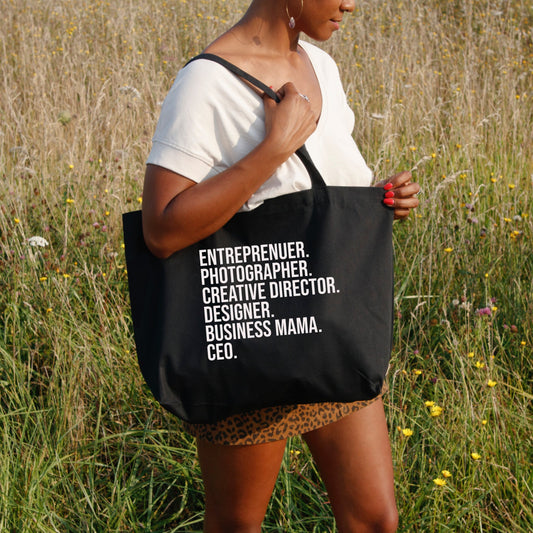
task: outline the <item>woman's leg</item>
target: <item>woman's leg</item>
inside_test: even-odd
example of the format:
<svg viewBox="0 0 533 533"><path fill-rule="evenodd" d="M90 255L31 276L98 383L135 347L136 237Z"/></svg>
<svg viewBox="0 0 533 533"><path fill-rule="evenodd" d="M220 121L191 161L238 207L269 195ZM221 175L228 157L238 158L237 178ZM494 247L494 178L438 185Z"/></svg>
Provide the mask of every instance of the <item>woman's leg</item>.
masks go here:
<svg viewBox="0 0 533 533"><path fill-rule="evenodd" d="M228 446L212 444L204 440L197 439L198 454L205 488L206 502L204 525L204 533L259 533L264 516L278 475L286 444L285 440L262 444L246 446Z"/></svg>
<svg viewBox="0 0 533 533"><path fill-rule="evenodd" d="M398 517L395 501L393 473L390 444L382 400L379 399L372 404L333 423L303 435L316 462L326 486L340 533L395 532L397 527Z"/></svg>

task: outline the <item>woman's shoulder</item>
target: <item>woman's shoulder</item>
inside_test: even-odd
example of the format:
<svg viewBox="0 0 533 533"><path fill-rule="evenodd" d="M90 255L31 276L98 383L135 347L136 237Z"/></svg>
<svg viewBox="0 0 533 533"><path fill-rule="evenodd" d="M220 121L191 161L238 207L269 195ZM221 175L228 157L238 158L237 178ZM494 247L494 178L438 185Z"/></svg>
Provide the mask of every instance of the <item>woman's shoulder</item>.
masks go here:
<svg viewBox="0 0 533 533"><path fill-rule="evenodd" d="M178 72L173 85L183 91L192 91L192 95L197 95L212 94L212 92L222 86L235 82L235 77L230 74L228 70L221 65L211 60L199 58L195 57L185 64Z"/></svg>
<svg viewBox="0 0 533 533"><path fill-rule="evenodd" d="M244 104L243 100L251 99L245 86L240 79L223 66L209 59L194 59L183 66L178 73L166 97L164 105L166 109L175 109L181 112L195 114L219 112L228 107Z"/></svg>

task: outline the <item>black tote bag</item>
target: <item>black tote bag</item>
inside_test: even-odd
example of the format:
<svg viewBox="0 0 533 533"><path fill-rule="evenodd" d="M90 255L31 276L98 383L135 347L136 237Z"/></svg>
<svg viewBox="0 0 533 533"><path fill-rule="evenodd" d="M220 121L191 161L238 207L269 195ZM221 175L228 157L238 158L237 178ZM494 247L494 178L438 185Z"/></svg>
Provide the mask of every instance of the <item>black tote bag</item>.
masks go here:
<svg viewBox="0 0 533 533"><path fill-rule="evenodd" d="M250 212L239 212L215 234L162 260L151 254L144 243L141 210L123 214L125 248L134 334L140 369L155 397L167 410L192 423L213 422L237 413L270 406L331 401L346 402L371 399L380 393L388 366L392 341L393 311L393 261L392 232L393 210L382 205L383 189L370 187L326 186L303 146L297 153L311 175L312 189L272 198ZM265 86L233 66L233 71L267 91Z"/></svg>

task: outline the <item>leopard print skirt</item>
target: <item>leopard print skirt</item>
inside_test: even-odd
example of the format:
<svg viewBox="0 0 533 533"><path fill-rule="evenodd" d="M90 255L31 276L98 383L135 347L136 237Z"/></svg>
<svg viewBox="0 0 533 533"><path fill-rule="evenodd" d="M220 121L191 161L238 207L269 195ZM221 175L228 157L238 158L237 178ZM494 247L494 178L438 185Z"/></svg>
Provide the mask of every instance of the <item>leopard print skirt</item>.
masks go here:
<svg viewBox="0 0 533 533"><path fill-rule="evenodd" d="M214 444L227 445L250 445L271 442L284 439L309 432L336 421L372 403L382 396L383 392L371 400L346 403L318 403L282 406L265 408L242 414L233 415L215 423L195 424L182 422L185 431L194 436Z"/></svg>

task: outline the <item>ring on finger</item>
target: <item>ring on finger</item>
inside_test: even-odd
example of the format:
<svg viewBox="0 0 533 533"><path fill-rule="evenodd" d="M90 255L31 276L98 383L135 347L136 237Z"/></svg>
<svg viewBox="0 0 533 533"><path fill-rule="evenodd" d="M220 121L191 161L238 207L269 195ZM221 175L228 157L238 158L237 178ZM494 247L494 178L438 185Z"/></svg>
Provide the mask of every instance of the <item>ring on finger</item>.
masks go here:
<svg viewBox="0 0 533 533"><path fill-rule="evenodd" d="M304 94L300 93L298 93L298 95L308 102L309 104L310 102L310 100L308 96Z"/></svg>

